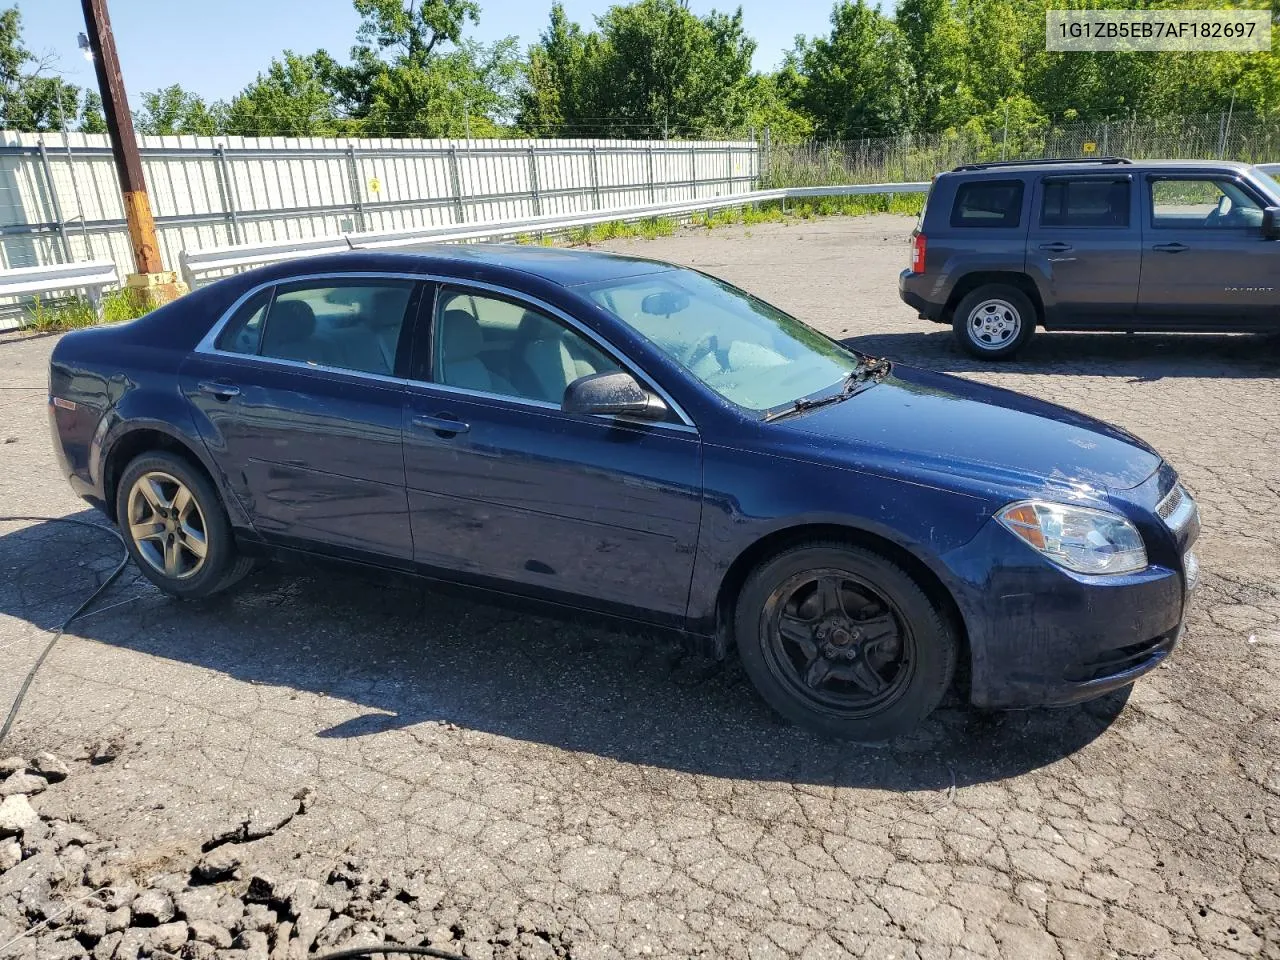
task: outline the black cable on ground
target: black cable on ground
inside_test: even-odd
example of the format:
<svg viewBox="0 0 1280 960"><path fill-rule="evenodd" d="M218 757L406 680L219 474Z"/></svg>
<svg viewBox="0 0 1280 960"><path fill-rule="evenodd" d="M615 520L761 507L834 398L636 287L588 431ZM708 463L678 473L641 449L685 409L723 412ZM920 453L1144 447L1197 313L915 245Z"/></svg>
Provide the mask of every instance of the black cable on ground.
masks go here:
<svg viewBox="0 0 1280 960"><path fill-rule="evenodd" d="M377 955L397 954L434 957L443 960L467 960L463 956L428 946L416 946L383 944L374 946L349 948L315 956L311 960L359 960Z"/></svg>
<svg viewBox="0 0 1280 960"><path fill-rule="evenodd" d="M118 540L124 553L119 563L105 581L89 594L63 622L59 625L27 674L14 700L3 725L0 729L0 745L7 738L27 694L38 672L58 641L72 622L82 615L119 576L130 560L123 539L117 531L101 524L69 517L15 516L0 516L0 521L16 521L45 522L73 524L109 533Z"/></svg>

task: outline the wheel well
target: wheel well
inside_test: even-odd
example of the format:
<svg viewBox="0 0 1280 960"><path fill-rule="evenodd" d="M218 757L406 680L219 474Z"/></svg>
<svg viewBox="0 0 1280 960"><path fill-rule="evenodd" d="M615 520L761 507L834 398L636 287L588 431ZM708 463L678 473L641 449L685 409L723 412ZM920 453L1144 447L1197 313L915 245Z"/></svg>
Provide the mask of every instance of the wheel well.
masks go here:
<svg viewBox="0 0 1280 960"><path fill-rule="evenodd" d="M1036 325L1043 325L1044 309L1038 288L1032 279L1024 273L988 271L968 274L957 282L948 299L943 312L943 318L947 322L951 322L956 307L962 299L975 289L990 284L1002 284L1015 287L1030 299L1036 311Z"/></svg>
<svg viewBox="0 0 1280 960"><path fill-rule="evenodd" d="M181 457L211 480L208 471L187 445L164 432L152 429L142 428L128 432L112 446L104 470L104 489L107 511L112 520L116 520L116 496L119 479L127 465L139 455L154 451L165 451Z"/></svg>
<svg viewBox="0 0 1280 960"><path fill-rule="evenodd" d="M770 534L753 544L734 560L723 579L717 599L718 628L727 639L732 638L733 610L742 587L753 570L782 551L800 543L816 540L837 540L874 552L900 566L915 579L927 596L951 622L961 645L959 662L966 665L969 660L968 640L962 616L950 592L934 571L912 553L894 542L878 535L854 528L831 524L810 524L790 528Z"/></svg>

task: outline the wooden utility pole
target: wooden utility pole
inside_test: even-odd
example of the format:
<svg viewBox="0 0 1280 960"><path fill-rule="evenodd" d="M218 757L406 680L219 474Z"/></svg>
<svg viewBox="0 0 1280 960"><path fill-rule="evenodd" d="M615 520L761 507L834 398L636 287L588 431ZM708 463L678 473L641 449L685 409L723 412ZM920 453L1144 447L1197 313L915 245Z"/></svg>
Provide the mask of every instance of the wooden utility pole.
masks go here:
<svg viewBox="0 0 1280 960"><path fill-rule="evenodd" d="M122 189L124 208L137 274L129 278L129 286L148 288L160 302L167 300L182 291L162 289L175 285L176 275L165 272L160 256L153 217L148 197L134 129L105 0L81 0L90 46L92 52L115 164Z"/></svg>

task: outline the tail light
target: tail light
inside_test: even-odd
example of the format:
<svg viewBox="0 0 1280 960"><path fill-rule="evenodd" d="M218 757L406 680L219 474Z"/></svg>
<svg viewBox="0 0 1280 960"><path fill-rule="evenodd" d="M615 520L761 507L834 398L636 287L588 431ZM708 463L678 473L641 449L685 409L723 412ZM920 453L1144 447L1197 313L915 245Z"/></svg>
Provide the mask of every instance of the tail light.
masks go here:
<svg viewBox="0 0 1280 960"><path fill-rule="evenodd" d="M926 238L924 234L916 234L913 238L910 268L913 273L924 273L926 261Z"/></svg>

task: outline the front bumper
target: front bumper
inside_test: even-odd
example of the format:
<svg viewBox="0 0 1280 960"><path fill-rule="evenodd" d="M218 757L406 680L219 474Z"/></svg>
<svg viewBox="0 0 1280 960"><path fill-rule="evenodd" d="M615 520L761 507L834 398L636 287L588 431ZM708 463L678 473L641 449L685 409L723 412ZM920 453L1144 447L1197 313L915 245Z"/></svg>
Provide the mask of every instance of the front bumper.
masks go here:
<svg viewBox="0 0 1280 960"><path fill-rule="evenodd" d="M1153 563L1141 572L1116 576L1081 576L1058 568L992 522L973 541L946 557L947 566L961 579L955 594L967 627L972 661L971 701L978 706L998 709L1072 704L1098 697L1127 685L1158 666L1170 655L1181 637L1191 586L1192 562Z"/></svg>

